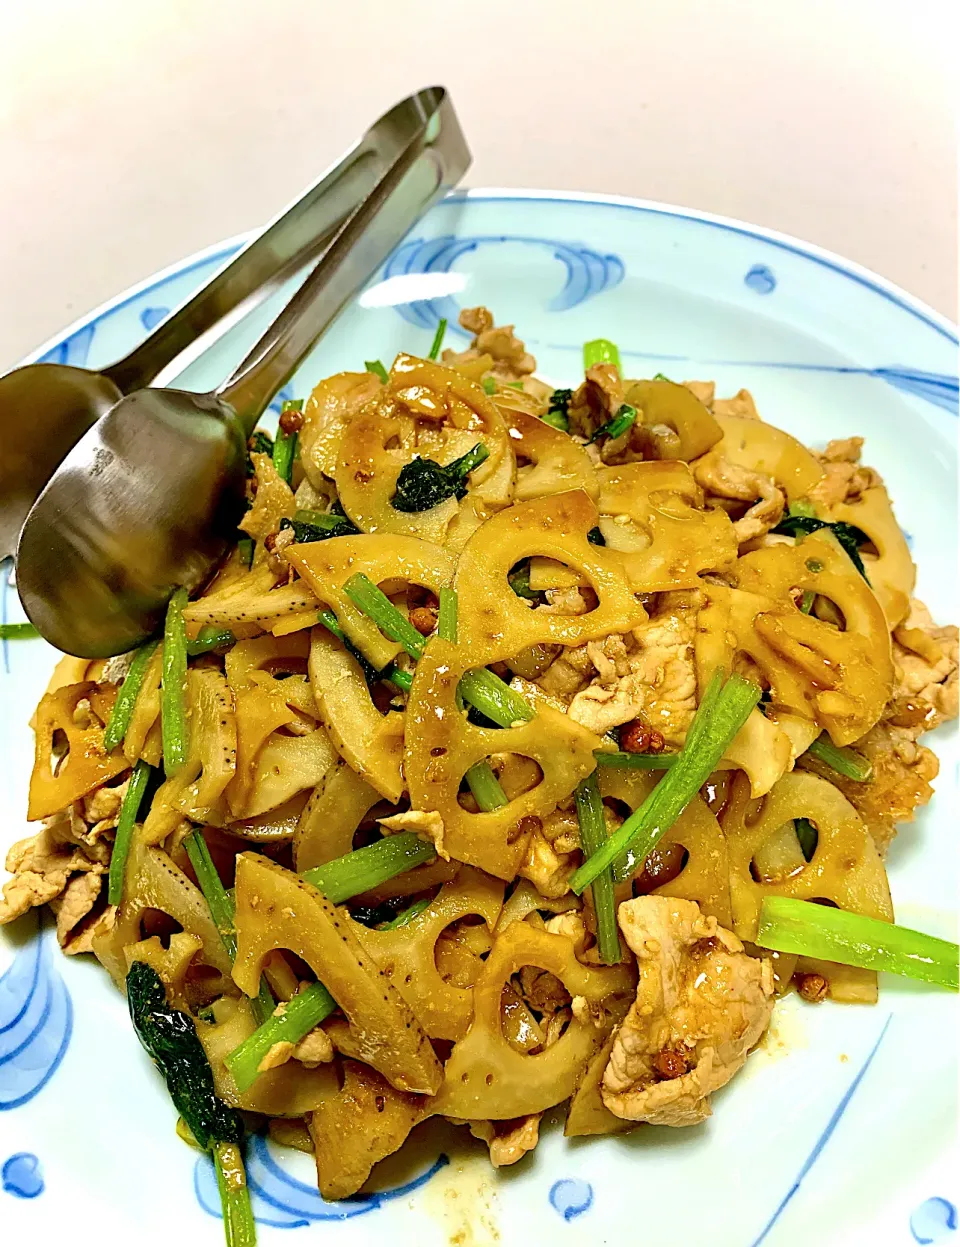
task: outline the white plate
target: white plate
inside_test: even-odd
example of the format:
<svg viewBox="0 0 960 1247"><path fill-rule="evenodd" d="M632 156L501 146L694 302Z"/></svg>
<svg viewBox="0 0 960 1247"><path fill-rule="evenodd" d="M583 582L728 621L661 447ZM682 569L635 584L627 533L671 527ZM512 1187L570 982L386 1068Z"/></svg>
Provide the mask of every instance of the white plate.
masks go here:
<svg viewBox="0 0 960 1247"><path fill-rule="evenodd" d="M478 191L453 197L434 209L329 333L284 393L303 397L320 376L404 349L424 353L440 316L448 316L454 342L457 307L483 303L516 325L548 378L575 384L583 341L602 335L618 342L630 374L716 379L721 395L748 386L765 417L813 444L853 433L867 436L866 457L885 476L919 565L919 592L941 622L958 619L956 533L957 337L945 320L883 280L839 258L784 237L706 215L618 199L528 192ZM878 1007L805 1006L792 996L779 1005L771 1035L738 1079L714 1098L714 1117L697 1130L641 1129L628 1138L566 1143L554 1126L530 1161L494 1176L477 1150L433 1128L378 1176L391 1195L325 1206L314 1191L309 1159L256 1144L250 1163L262 1244L313 1239L302 1226L325 1220L324 1241L355 1244L462 1244L611 1241L627 1235L646 1246L783 1247L792 1244L906 1244L956 1241L958 1191L955 1143L955 996L887 976ZM67 961L28 916L0 937L0 1222L3 1241L206 1245L222 1241L208 1164L175 1138L172 1106L130 1031L123 1002L92 958ZM936 733L941 772L936 799L896 840L888 860L898 920L956 939L956 729ZM79 322L33 357L101 366L119 356L240 244L236 239L161 273ZM4 815L0 848L27 833L24 814L33 743L26 725L55 657L43 642L8 642L0 653L0 754ZM182 383L204 389L224 377L273 311L265 307L189 366ZM2 584L2 618L22 618L15 592Z"/></svg>

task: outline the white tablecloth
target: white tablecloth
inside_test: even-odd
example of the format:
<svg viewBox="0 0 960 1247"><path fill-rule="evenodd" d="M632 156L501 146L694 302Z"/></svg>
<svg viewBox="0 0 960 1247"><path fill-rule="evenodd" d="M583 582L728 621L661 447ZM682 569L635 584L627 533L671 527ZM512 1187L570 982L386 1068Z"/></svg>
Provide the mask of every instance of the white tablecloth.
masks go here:
<svg viewBox="0 0 960 1247"><path fill-rule="evenodd" d="M868 265L952 316L956 301L956 0L536 0L346 0L1 0L0 22L0 368L7 367L66 323L136 280L202 246L260 224L319 172L386 106L411 90L438 80L450 88L476 155L469 184L572 188L628 194L717 211L811 239Z"/></svg>

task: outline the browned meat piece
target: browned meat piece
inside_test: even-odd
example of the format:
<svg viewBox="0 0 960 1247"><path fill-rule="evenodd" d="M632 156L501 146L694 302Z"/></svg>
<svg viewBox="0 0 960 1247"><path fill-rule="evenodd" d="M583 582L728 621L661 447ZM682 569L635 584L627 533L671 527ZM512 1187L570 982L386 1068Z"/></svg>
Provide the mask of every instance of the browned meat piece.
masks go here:
<svg viewBox="0 0 960 1247"><path fill-rule="evenodd" d="M695 462L693 468L695 478L708 494L721 499L754 503L743 516L733 523L739 545L764 535L777 525L782 517L786 501L783 493L769 476L733 463L711 452Z"/></svg>

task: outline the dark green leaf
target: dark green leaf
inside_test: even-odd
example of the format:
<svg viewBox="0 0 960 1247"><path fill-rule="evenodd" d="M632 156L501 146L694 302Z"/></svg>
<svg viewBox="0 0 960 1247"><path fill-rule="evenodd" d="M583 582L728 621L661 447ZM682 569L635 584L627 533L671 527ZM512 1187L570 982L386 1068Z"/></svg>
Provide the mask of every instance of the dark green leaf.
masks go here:
<svg viewBox="0 0 960 1247"><path fill-rule="evenodd" d="M606 541L598 525L596 526L587 533L587 540L592 544L599 546L606 546Z"/></svg>
<svg viewBox="0 0 960 1247"><path fill-rule="evenodd" d="M392 500L393 509L406 513L416 513L431 509L451 497L462 499L467 492L467 476L488 457L489 453L483 443L479 443L463 456L444 467L430 459L416 458L402 468L397 480L396 492Z"/></svg>
<svg viewBox="0 0 960 1247"><path fill-rule="evenodd" d="M596 441L602 436L612 440L623 435L632 425L636 419L637 411L633 406L625 403L620 406L614 417L606 424L599 427L589 439L591 443Z"/></svg>
<svg viewBox="0 0 960 1247"><path fill-rule="evenodd" d="M515 566L509 574L508 581L514 593L518 596L527 600L540 601L540 594L531 589L529 575L529 559L524 559Z"/></svg>
<svg viewBox="0 0 960 1247"><path fill-rule="evenodd" d="M863 578L870 584L859 550L860 546L870 542L869 536L858 527L842 522L830 523L814 516L802 515L788 515L771 531L798 538L825 528L830 529Z"/></svg>
<svg viewBox="0 0 960 1247"><path fill-rule="evenodd" d="M242 1117L216 1096L212 1072L192 1018L168 1005L162 981L154 969L144 962L133 962L126 979L130 1017L139 1040L162 1074L174 1104L202 1148L206 1148L215 1142L241 1143L244 1137Z"/></svg>

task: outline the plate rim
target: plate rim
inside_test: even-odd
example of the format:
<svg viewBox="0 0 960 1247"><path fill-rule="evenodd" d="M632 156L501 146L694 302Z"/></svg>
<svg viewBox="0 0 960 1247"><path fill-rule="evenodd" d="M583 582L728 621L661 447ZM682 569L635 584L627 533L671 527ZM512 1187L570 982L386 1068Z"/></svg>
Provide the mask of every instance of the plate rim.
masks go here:
<svg viewBox="0 0 960 1247"><path fill-rule="evenodd" d="M852 281L900 308L955 345L960 344L958 325L915 295L866 266L829 249L776 229L750 223L738 218L661 201L598 192L490 186L455 190L437 202L441 205L474 202L557 202L629 209L655 216L692 221L745 237L754 238L811 261ZM191 253L135 282L63 327L12 366L18 368L36 362L68 338L154 288L221 257L225 262L235 251L260 233L262 227L234 234Z"/></svg>

